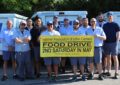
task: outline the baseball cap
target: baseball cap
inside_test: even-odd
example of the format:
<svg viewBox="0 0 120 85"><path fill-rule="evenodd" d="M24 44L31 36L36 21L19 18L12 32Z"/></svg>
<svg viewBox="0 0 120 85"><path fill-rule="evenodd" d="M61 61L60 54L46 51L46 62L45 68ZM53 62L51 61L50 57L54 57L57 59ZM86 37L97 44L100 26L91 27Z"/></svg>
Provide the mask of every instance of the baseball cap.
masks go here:
<svg viewBox="0 0 120 85"><path fill-rule="evenodd" d="M53 24L53 22L52 21L48 21L47 24L48 25L49 24Z"/></svg>
<svg viewBox="0 0 120 85"><path fill-rule="evenodd" d="M64 22L66 20L70 20L68 18L64 18Z"/></svg>
<svg viewBox="0 0 120 85"><path fill-rule="evenodd" d="M54 18L58 18L58 16L54 16Z"/></svg>
<svg viewBox="0 0 120 85"><path fill-rule="evenodd" d="M110 11L109 13L108 11L107 16L112 16L113 15Z"/></svg>
<svg viewBox="0 0 120 85"><path fill-rule="evenodd" d="M26 24L26 22L25 21L21 21L20 24Z"/></svg>
<svg viewBox="0 0 120 85"><path fill-rule="evenodd" d="M79 21L78 20L74 20L73 23L78 23L79 25Z"/></svg>

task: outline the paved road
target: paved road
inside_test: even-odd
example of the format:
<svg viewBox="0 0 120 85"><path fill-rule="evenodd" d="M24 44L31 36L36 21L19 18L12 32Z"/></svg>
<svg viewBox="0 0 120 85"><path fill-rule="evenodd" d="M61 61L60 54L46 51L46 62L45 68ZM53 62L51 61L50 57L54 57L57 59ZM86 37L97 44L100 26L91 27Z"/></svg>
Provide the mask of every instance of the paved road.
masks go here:
<svg viewBox="0 0 120 85"><path fill-rule="evenodd" d="M120 85L120 79L115 80L114 78L113 80L111 76L111 78L107 78L102 81L101 80L97 80L97 74L95 74L95 76L94 80L91 80L83 81L79 78L81 77L78 77L78 81L74 82L71 82L72 74L73 73L69 70L68 69L66 74L59 74L58 76L58 80L55 82L50 82L46 81L48 80L47 76L47 72L46 72L45 68L42 68L42 72L41 72L42 74L40 78L39 79L31 80L25 80L24 82L20 82L22 81L12 79L12 70L9 66L8 70L8 74L9 78L8 80L3 82L4 81L0 81L0 85ZM0 78L1 78L3 73L3 69L1 67L0 69ZM112 76L114 76L114 70L112 70ZM78 75L79 76L79 72Z"/></svg>

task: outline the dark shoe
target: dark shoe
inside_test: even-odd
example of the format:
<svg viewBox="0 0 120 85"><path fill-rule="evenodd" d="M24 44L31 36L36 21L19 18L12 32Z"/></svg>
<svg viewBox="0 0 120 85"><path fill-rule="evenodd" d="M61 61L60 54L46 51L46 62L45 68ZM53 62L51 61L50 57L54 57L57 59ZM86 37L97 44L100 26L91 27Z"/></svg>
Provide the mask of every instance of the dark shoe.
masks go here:
<svg viewBox="0 0 120 85"><path fill-rule="evenodd" d="M73 82L77 81L77 76L75 74L72 79L72 83Z"/></svg>
<svg viewBox="0 0 120 85"><path fill-rule="evenodd" d="M7 76L3 76L1 79L1 81L9 80L8 79L8 77Z"/></svg>
<svg viewBox="0 0 120 85"><path fill-rule="evenodd" d="M17 75L13 75L13 79L17 79L19 77Z"/></svg>
<svg viewBox="0 0 120 85"><path fill-rule="evenodd" d="M36 79L33 77L26 77L26 79L32 80Z"/></svg>
<svg viewBox="0 0 120 85"><path fill-rule="evenodd" d="M104 73L103 71L102 75L106 75L105 71Z"/></svg>
<svg viewBox="0 0 120 85"><path fill-rule="evenodd" d="M104 80L104 78L102 74L100 74L98 78L100 80Z"/></svg>
<svg viewBox="0 0 120 85"><path fill-rule="evenodd" d="M19 78L20 81L24 81L24 78Z"/></svg>
<svg viewBox="0 0 120 85"><path fill-rule="evenodd" d="M37 75L36 73L36 78L40 78L41 74L39 72Z"/></svg>
<svg viewBox="0 0 120 85"><path fill-rule="evenodd" d="M89 80L92 80L93 79L93 75L91 74L89 74L88 77Z"/></svg>
<svg viewBox="0 0 120 85"><path fill-rule="evenodd" d="M87 80L85 75L82 75L82 80L85 81Z"/></svg>
<svg viewBox="0 0 120 85"><path fill-rule="evenodd" d="M110 72L106 72L106 76L111 76L111 73Z"/></svg>
<svg viewBox="0 0 120 85"><path fill-rule="evenodd" d="M56 82L58 78L57 76L54 76L53 79L54 82Z"/></svg>
<svg viewBox="0 0 120 85"><path fill-rule="evenodd" d="M65 67L62 67L61 72L63 74L65 74Z"/></svg>
<svg viewBox="0 0 120 85"><path fill-rule="evenodd" d="M53 77L51 76L48 77L48 82L52 82L53 81Z"/></svg>
<svg viewBox="0 0 120 85"><path fill-rule="evenodd" d="M119 74L117 73L116 72L114 78L117 79L119 79Z"/></svg>

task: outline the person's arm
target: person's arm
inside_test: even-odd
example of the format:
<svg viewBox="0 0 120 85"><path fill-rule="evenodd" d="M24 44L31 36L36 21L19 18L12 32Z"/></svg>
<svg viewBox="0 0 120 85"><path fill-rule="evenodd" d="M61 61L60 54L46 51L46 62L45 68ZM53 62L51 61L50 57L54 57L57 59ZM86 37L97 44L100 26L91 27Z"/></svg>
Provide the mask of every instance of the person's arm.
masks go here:
<svg viewBox="0 0 120 85"><path fill-rule="evenodd" d="M117 32L117 37L116 42L118 45L120 38L120 31Z"/></svg>
<svg viewBox="0 0 120 85"><path fill-rule="evenodd" d="M29 35L28 37L21 40L25 43L26 43L30 42L31 38Z"/></svg>
<svg viewBox="0 0 120 85"><path fill-rule="evenodd" d="M94 36L102 40L106 40L106 36L102 28L101 27L100 33L101 31L100 35L95 34Z"/></svg>
<svg viewBox="0 0 120 85"><path fill-rule="evenodd" d="M23 39L15 38L15 42L18 43L23 43Z"/></svg>
<svg viewBox="0 0 120 85"><path fill-rule="evenodd" d="M102 40L106 40L106 36L97 35L93 35L96 37Z"/></svg>
<svg viewBox="0 0 120 85"><path fill-rule="evenodd" d="M28 31L26 31L26 33L27 37L23 39L23 42L26 43L30 42L31 38L30 32Z"/></svg>

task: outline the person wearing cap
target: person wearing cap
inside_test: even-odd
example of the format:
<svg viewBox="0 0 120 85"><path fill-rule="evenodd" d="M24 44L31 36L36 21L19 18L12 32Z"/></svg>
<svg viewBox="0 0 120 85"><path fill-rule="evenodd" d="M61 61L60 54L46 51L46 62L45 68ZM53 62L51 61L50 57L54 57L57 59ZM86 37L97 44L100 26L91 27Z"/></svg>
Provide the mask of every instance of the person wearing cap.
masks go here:
<svg viewBox="0 0 120 85"><path fill-rule="evenodd" d="M106 36L102 28L101 28L97 26L96 25L96 19L94 18L93 17L90 21L91 26L90 27L86 32L86 35L93 35L94 37L94 56L89 58L89 61L90 65L89 63L90 67L90 74L88 75L88 79L93 79L94 73L94 62L97 66L98 74L99 74L98 78L99 80L103 80L104 78L102 74L102 52L103 40L106 40Z"/></svg>
<svg viewBox="0 0 120 85"><path fill-rule="evenodd" d="M44 63L47 69L49 78L49 81L55 80L55 82L58 74L58 66L60 62L60 58L58 57L49 57L51 56L44 58ZM53 22L52 21L48 21L47 24L47 30L43 32L42 32L40 36L60 36L60 33L59 32L54 30L53 27ZM51 66L53 63L55 77L52 76L52 70Z"/></svg>
<svg viewBox="0 0 120 85"><path fill-rule="evenodd" d="M69 19L68 18L64 18L64 26L60 27L59 31L61 35L67 35L68 32L73 29L71 25L69 25ZM61 60L61 65L60 69L61 73L65 73L65 69L66 57L62 57Z"/></svg>
<svg viewBox="0 0 120 85"><path fill-rule="evenodd" d="M13 70L14 75L13 76L14 80L17 76L16 73L16 65L15 54L15 50L14 49L15 45L14 38L13 37L15 33L15 29L13 28L13 24L11 20L8 20L6 24L8 26L6 28L2 29L0 34L2 34L0 36L2 45L3 59L4 62L3 65L4 74L1 80L4 81L8 79L7 74L7 66L8 60L10 60L11 58L12 62Z"/></svg>
<svg viewBox="0 0 120 85"><path fill-rule="evenodd" d="M79 27L83 26L82 25L82 16L78 16L77 19L79 22Z"/></svg>
<svg viewBox="0 0 120 85"><path fill-rule="evenodd" d="M40 54L40 42L38 40L39 36L41 32L42 25L42 21L40 17L36 17L35 20L35 25L31 31L30 32L32 37L31 42L34 53L35 67L36 70L35 71L36 78L39 78L41 74L40 73L40 59L41 61Z"/></svg>
<svg viewBox="0 0 120 85"><path fill-rule="evenodd" d="M118 24L114 22L113 21L113 14L109 12L108 14L107 12L107 17L108 21L105 25L104 23L103 29L106 34L107 39L104 41L104 46L103 47L105 55L107 58L107 64L108 70L107 68L108 72L106 74L107 76L111 76L111 56L112 56L114 63L115 71L114 78L116 79L120 78L119 77L118 69L119 71L118 67L119 69L118 56L118 45L120 37L120 29Z"/></svg>
<svg viewBox="0 0 120 85"><path fill-rule="evenodd" d="M20 28L17 30L16 31L14 36L15 42L15 46L16 58L18 65L18 79L19 77L20 81L24 81L25 78L30 79L34 78L33 77L32 66L31 65L30 50L29 41L31 40L31 36L29 31L27 30L25 30L26 22L25 21L21 21L20 24Z"/></svg>
<svg viewBox="0 0 120 85"><path fill-rule="evenodd" d="M53 29L57 31L59 31L60 27L60 25L59 21L58 16L54 16L53 21Z"/></svg>
<svg viewBox="0 0 120 85"><path fill-rule="evenodd" d="M79 63L79 65L81 72L82 76L82 80L85 81L86 80L86 76L84 74L84 66L86 62L86 57L70 57L70 61L73 68L73 74L74 72L73 79L71 80L76 81L77 79L77 74L76 76L77 72L77 63ZM85 35L85 32L84 32L80 30L79 29L79 21L78 20L74 20L73 23L73 29L69 31L67 35L74 35L72 36L77 35Z"/></svg>
<svg viewBox="0 0 120 85"><path fill-rule="evenodd" d="M83 32L83 33L87 33L86 32L89 28L90 26L88 24L88 18L83 18L82 21L82 25L83 26L79 27L79 30ZM85 71L88 72L88 58L86 58Z"/></svg>

